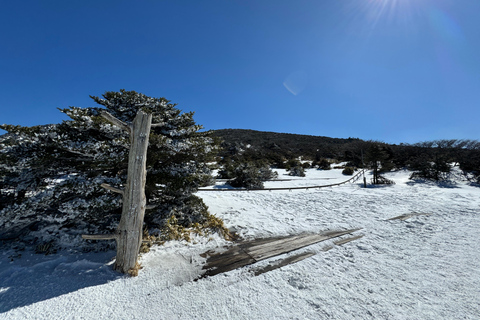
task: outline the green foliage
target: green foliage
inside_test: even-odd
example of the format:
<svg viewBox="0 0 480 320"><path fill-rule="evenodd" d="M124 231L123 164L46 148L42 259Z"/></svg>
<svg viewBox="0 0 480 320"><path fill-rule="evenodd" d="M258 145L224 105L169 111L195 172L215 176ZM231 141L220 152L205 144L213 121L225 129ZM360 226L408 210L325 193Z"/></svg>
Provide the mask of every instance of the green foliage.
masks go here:
<svg viewBox="0 0 480 320"><path fill-rule="evenodd" d="M243 162L239 163L234 163L229 166L225 168L226 172L224 176L232 177L227 183L233 187L239 187L249 189L263 189L264 187L263 182L269 180L273 179L277 177L277 173L272 171L266 163L262 162Z"/></svg>
<svg viewBox="0 0 480 320"><path fill-rule="evenodd" d="M345 167L342 172L342 174L347 175L353 175L354 173L354 168L352 167Z"/></svg>
<svg viewBox="0 0 480 320"><path fill-rule="evenodd" d="M303 177L305 176L305 172L304 167L300 161L296 159L292 159L286 162L286 169L289 173L290 176L298 176Z"/></svg>
<svg viewBox="0 0 480 320"><path fill-rule="evenodd" d="M329 170L331 169L331 165L329 161L328 160L324 158L320 158L319 160L314 162L312 165L313 166L317 166L319 170Z"/></svg>
<svg viewBox="0 0 480 320"><path fill-rule="evenodd" d="M372 184L390 184L388 179L381 177L380 173L389 171L393 168L393 164L391 158L390 151L387 145L383 143L371 141L367 150L365 154L365 161L368 166L373 169L373 173Z"/></svg>
<svg viewBox="0 0 480 320"><path fill-rule="evenodd" d="M363 142L356 138L341 139L317 136L302 135L237 129L227 129L223 130L216 130L213 134L221 139L223 150L220 154L221 157L230 158L235 155L243 155L245 161L266 160L271 164L278 168L283 168L283 163L288 159L297 159L301 156L305 159L314 160L317 155L322 157L342 159L345 150L353 149L357 150L356 144ZM358 156L360 159L360 150L358 150Z"/></svg>
<svg viewBox="0 0 480 320"><path fill-rule="evenodd" d="M140 109L152 114L154 126L149 137L146 195L148 204L157 207L147 211L146 223L148 228L157 228L163 226L164 220L174 216L183 227L190 227L196 223L201 223L208 218L208 210L203 201L192 194L200 187L212 183L210 171L206 163L212 160L219 151L209 132L199 132L202 127L193 121L193 113L184 113L164 98L153 98L134 91L119 90L121 92L107 92L101 97L90 97L102 107L83 108L73 107L60 110L71 119L55 125L28 127L4 125L0 128L9 131L8 135L0 137L0 171L2 175L0 181L0 231L20 227L34 220L38 230L29 233L32 241L56 241L63 237L64 242L79 241L80 233L101 233L112 232L116 227L121 209L121 196L101 188L99 184L106 183L121 188L126 179L129 147L129 137L127 132L109 123L100 113L103 109L128 125ZM46 229L53 230L49 235Z"/></svg>
<svg viewBox="0 0 480 320"><path fill-rule="evenodd" d="M451 172L451 168L450 164L446 161L445 157L438 157L430 158L425 156L417 158L410 163L410 168L413 172L409 179L425 179L429 180L438 181L447 180L450 172Z"/></svg>
<svg viewBox="0 0 480 320"><path fill-rule="evenodd" d="M294 176L305 177L305 171L303 167L301 166L295 166L288 169L288 171L290 176Z"/></svg>

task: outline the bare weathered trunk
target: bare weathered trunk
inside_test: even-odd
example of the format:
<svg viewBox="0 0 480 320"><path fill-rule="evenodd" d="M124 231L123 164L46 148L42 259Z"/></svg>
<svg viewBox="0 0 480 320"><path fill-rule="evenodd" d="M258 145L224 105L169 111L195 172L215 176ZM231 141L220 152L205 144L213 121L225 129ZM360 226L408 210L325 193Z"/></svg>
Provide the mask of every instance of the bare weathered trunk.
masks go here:
<svg viewBox="0 0 480 320"><path fill-rule="evenodd" d="M136 267L137 259L142 241L144 216L146 207L145 185L146 183L146 162L150 131L152 124L152 115L139 110L132 124L125 123L105 111L100 114L113 124L123 129L129 133L130 137L130 148L129 153L127 182L124 190L109 185L104 183L101 186L108 190L121 194L123 199L122 215L115 234L87 235L82 235L83 239L94 240L102 240L115 239L117 244L117 254L114 269L123 273L127 273Z"/></svg>
<svg viewBox="0 0 480 320"><path fill-rule="evenodd" d="M117 254L114 269L125 274L131 269L135 267L142 239L144 218L146 202L145 192L146 174L146 163L148 143L151 126L152 115L139 110L133 122L130 135L130 146L128 166L128 173L126 186L123 192L123 206L121 219L117 229L116 239L117 245Z"/></svg>

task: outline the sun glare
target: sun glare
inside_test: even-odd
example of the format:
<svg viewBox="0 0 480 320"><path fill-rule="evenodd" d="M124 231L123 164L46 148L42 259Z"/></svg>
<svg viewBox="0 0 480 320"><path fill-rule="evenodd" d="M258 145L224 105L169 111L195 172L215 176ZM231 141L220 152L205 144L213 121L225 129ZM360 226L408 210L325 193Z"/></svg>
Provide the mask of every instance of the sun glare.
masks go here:
<svg viewBox="0 0 480 320"><path fill-rule="evenodd" d="M378 27L379 23L384 23L390 25L397 25L407 30L415 28L415 21L418 16L424 13L425 5L429 0L354 0L345 2L353 20L361 20L364 27L363 30L356 30L369 33L370 34Z"/></svg>

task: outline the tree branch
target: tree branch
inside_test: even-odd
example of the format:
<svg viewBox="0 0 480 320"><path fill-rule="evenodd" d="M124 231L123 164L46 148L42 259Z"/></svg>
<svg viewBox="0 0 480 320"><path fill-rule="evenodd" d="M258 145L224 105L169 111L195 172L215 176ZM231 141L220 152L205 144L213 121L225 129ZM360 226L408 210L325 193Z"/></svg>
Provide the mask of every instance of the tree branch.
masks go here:
<svg viewBox="0 0 480 320"><path fill-rule="evenodd" d="M106 111L102 110L103 111L100 111L101 116L103 117L111 123L122 129L126 131L130 134L132 131L132 130L131 126L124 122L118 119Z"/></svg>
<svg viewBox="0 0 480 320"><path fill-rule="evenodd" d="M82 235L82 238L86 240L108 240L115 239L119 236L115 234L98 234L96 235Z"/></svg>
<svg viewBox="0 0 480 320"><path fill-rule="evenodd" d="M108 190L118 193L122 195L124 195L124 191L120 189L114 187L108 184L104 183L102 183L101 186L102 187Z"/></svg>

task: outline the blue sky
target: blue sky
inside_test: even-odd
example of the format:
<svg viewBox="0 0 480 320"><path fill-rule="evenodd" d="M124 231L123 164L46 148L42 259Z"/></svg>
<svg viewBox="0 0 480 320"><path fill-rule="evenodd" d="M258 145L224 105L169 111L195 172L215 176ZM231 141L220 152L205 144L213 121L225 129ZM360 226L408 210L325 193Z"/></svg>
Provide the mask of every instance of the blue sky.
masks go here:
<svg viewBox="0 0 480 320"><path fill-rule="evenodd" d="M48 0L3 1L0 13L0 122L27 126L61 122L65 117L56 109L70 106L87 107L96 105L88 95L99 96L106 91L133 90L152 96L168 98L184 111L196 111L195 120L207 129L237 128L346 138L351 137L384 141L389 143L414 142L447 138L480 139L478 124L480 117L480 0L241 0L235 1L139 0L135 1L109 0Z"/></svg>

